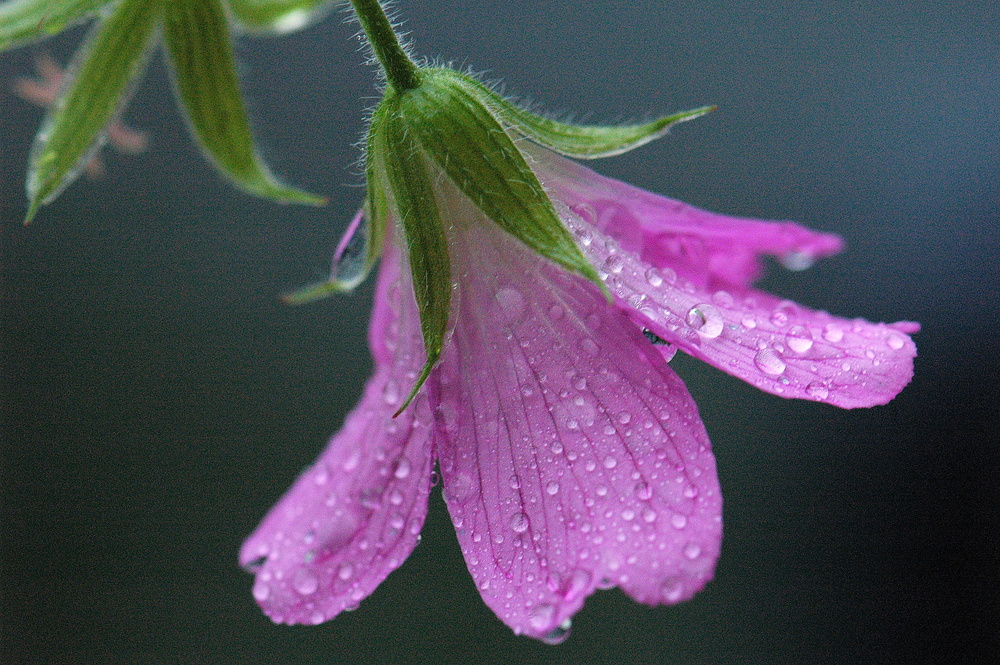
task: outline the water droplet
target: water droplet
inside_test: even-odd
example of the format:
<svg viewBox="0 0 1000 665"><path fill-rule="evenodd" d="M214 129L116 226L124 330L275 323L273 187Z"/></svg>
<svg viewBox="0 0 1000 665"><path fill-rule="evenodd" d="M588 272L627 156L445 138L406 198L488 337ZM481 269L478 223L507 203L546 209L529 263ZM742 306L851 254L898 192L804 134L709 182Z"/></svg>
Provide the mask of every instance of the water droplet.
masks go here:
<svg viewBox="0 0 1000 665"><path fill-rule="evenodd" d="M555 613L555 609L552 605L546 604L539 604L529 613L529 622L533 629L539 631L547 629L551 624Z"/></svg>
<svg viewBox="0 0 1000 665"><path fill-rule="evenodd" d="M685 557L691 560L698 558L701 554L702 551L700 546L696 543L690 541L685 547L683 552Z"/></svg>
<svg viewBox="0 0 1000 665"><path fill-rule="evenodd" d="M685 498L692 499L698 496L698 489L693 485L688 484L682 492Z"/></svg>
<svg viewBox="0 0 1000 665"><path fill-rule="evenodd" d="M722 332L724 325L724 321L721 313L718 308L713 305L706 303L702 303L694 306L688 311L686 319L689 326L695 330L706 339L713 339L718 337Z"/></svg>
<svg viewBox="0 0 1000 665"><path fill-rule="evenodd" d="M890 333L886 338L886 343L891 349L895 350L899 350L904 346L905 342L904 338L900 335L895 333Z"/></svg>
<svg viewBox="0 0 1000 665"><path fill-rule="evenodd" d="M628 521L632 521L635 517L635 513L633 509L627 508L622 511L621 516L623 520Z"/></svg>
<svg viewBox="0 0 1000 665"><path fill-rule="evenodd" d="M840 342L844 336L844 330L837 325L838 324L830 323L824 327L822 335L825 340L835 344Z"/></svg>
<svg viewBox="0 0 1000 665"><path fill-rule="evenodd" d="M826 399L829 395L829 389L821 383L815 382L806 385L806 391L808 395L818 400Z"/></svg>
<svg viewBox="0 0 1000 665"><path fill-rule="evenodd" d="M525 300L521 292L514 288L506 287L500 289L496 294L496 298L504 314L510 319L516 318L525 309Z"/></svg>
<svg viewBox="0 0 1000 665"><path fill-rule="evenodd" d="M813 345L813 338L812 334L806 327L796 325L788 333L786 337L786 343L795 353L806 353Z"/></svg>
<svg viewBox="0 0 1000 665"><path fill-rule="evenodd" d="M787 269L794 272L806 270L812 266L814 262L814 258L812 254L802 251L790 251L779 259L782 265Z"/></svg>
<svg viewBox="0 0 1000 665"><path fill-rule="evenodd" d="M649 284L654 287L659 287L662 285L664 280L662 274L655 268L650 268L646 271L645 276Z"/></svg>
<svg viewBox="0 0 1000 665"><path fill-rule="evenodd" d="M665 603L673 604L679 602L682 598L684 594L684 587L680 580L673 578L668 578L661 584L661 595Z"/></svg>
<svg viewBox="0 0 1000 665"><path fill-rule="evenodd" d="M554 496L558 493L560 488L559 483L554 481L550 481L546 486L546 491L550 496Z"/></svg>
<svg viewBox="0 0 1000 665"><path fill-rule="evenodd" d="M606 469L613 469L617 464L617 459L610 455L604 458L603 464Z"/></svg>
<svg viewBox="0 0 1000 665"><path fill-rule="evenodd" d="M252 590L252 594L256 601L261 602L265 601L270 596L270 587L264 582L258 579L253 586Z"/></svg>
<svg viewBox="0 0 1000 665"><path fill-rule="evenodd" d="M404 499L402 492L401 491L393 489L388 497L391 504L397 506L401 505Z"/></svg>
<svg viewBox="0 0 1000 665"><path fill-rule="evenodd" d="M352 564L348 562L345 562L340 564L337 571L337 575L339 579L345 581L351 578L354 572Z"/></svg>
<svg viewBox="0 0 1000 665"><path fill-rule="evenodd" d="M309 595L316 592L319 585L319 581L316 575L310 570L306 568L299 568L294 575L292 586L297 592L303 595Z"/></svg>
<svg viewBox="0 0 1000 665"><path fill-rule="evenodd" d="M551 645L556 645L561 643L567 639L571 630L571 619L567 618L558 626L554 628L543 636L541 639L544 643Z"/></svg>
<svg viewBox="0 0 1000 665"><path fill-rule="evenodd" d="M319 463L315 468L314 481L316 485L324 485L329 479L329 472L325 464Z"/></svg>
<svg viewBox="0 0 1000 665"><path fill-rule="evenodd" d="M512 475L509 479L509 484L510 488L515 490L519 489L521 484L518 475Z"/></svg>
<svg viewBox="0 0 1000 665"><path fill-rule="evenodd" d="M564 312L563 308L561 306L556 304L551 306L548 311L548 313L550 320L554 321L559 319L563 316Z"/></svg>
<svg viewBox="0 0 1000 665"><path fill-rule="evenodd" d="M617 419L619 423L623 425L627 425L631 420L632 415L628 412L624 411L619 414Z"/></svg>
<svg viewBox="0 0 1000 665"><path fill-rule="evenodd" d="M786 364L776 350L769 348L764 348L757 353L754 359L755 364L763 373L776 376L780 374L785 370Z"/></svg>
<svg viewBox="0 0 1000 665"><path fill-rule="evenodd" d="M598 485L595 489L595 493L600 497L605 497L608 493L608 488L603 485Z"/></svg>
<svg viewBox="0 0 1000 665"><path fill-rule="evenodd" d="M392 379L387 381L383 390L383 398L386 404L390 406L394 406L398 403L400 398L399 387L396 381Z"/></svg>
<svg viewBox="0 0 1000 665"><path fill-rule="evenodd" d="M734 297L728 291L721 290L714 293L712 299L718 305L725 308L729 308L733 306L735 302Z"/></svg>
<svg viewBox="0 0 1000 665"><path fill-rule="evenodd" d="M744 317L741 321L741 323L746 329L751 330L756 328L757 324L756 320L752 318L748 317Z"/></svg>
<svg viewBox="0 0 1000 665"><path fill-rule="evenodd" d="M401 457L395 462L393 474L397 479L403 479L407 477L411 470L411 465L407 458Z"/></svg>
<svg viewBox="0 0 1000 665"><path fill-rule="evenodd" d="M523 513L518 512L511 516L509 523L512 530L518 533L523 533L529 528L529 518Z"/></svg>
<svg viewBox="0 0 1000 665"><path fill-rule="evenodd" d="M589 355L593 356L597 356L600 351L600 347L590 338L584 338L580 343L581 349Z"/></svg>
<svg viewBox="0 0 1000 665"><path fill-rule="evenodd" d="M650 485L643 481L638 481L634 487L634 493L637 498L641 500L649 500L652 496L653 493Z"/></svg>
<svg viewBox="0 0 1000 665"><path fill-rule="evenodd" d="M671 523L674 528L679 529L684 529L687 525L688 520L686 516L679 513L675 513L671 518Z"/></svg>
<svg viewBox="0 0 1000 665"><path fill-rule="evenodd" d="M604 271L610 274L620 274L624 267L624 261L619 254L610 254L605 260L603 266Z"/></svg>
<svg viewBox="0 0 1000 665"><path fill-rule="evenodd" d="M791 317L795 316L795 307L794 303L786 301L779 304L777 308L771 313L770 320L773 325L780 327L787 325Z"/></svg>

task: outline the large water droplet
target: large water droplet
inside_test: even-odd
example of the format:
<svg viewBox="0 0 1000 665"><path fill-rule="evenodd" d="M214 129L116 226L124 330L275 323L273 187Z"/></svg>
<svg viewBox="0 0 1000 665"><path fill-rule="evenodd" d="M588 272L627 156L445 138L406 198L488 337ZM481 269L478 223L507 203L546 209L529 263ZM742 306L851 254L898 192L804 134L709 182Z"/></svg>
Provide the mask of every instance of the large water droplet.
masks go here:
<svg viewBox="0 0 1000 665"><path fill-rule="evenodd" d="M345 581L351 578L353 574L354 570L352 564L348 562L343 562L338 566L337 575L339 579Z"/></svg>
<svg viewBox="0 0 1000 665"><path fill-rule="evenodd" d="M649 500L652 496L653 492L649 484L643 481L638 481L634 487L634 493L637 498L641 500Z"/></svg>
<svg viewBox="0 0 1000 665"><path fill-rule="evenodd" d="M556 645L561 643L568 638L571 630L571 619L567 617L561 624L550 631L541 638L544 643L551 645Z"/></svg>
<svg viewBox="0 0 1000 665"><path fill-rule="evenodd" d="M405 479L409 474L411 470L411 465L408 459L404 457L401 457L395 462L393 474L397 479Z"/></svg>
<svg viewBox="0 0 1000 665"><path fill-rule="evenodd" d="M680 580L673 578L668 578L661 584L661 596L664 602L670 604L677 603L683 598L684 592L684 587Z"/></svg>
<svg viewBox="0 0 1000 665"><path fill-rule="evenodd" d="M511 319L516 318L525 309L525 300L521 292L514 288L506 287L501 289L496 293L496 298L504 314Z"/></svg>
<svg viewBox="0 0 1000 665"><path fill-rule="evenodd" d="M702 303L694 306L688 311L686 319L688 325L704 337L708 339L714 339L720 335L724 326L724 321L721 313L718 308L713 305L706 303Z"/></svg>
<svg viewBox="0 0 1000 665"><path fill-rule="evenodd" d="M685 547L683 552L685 557L691 560L698 558L701 554L702 551L700 546L694 542L689 542Z"/></svg>
<svg viewBox="0 0 1000 665"><path fill-rule="evenodd" d="M795 353L806 353L813 345L813 338L812 334L806 327L796 325L788 333L786 337L786 343Z"/></svg>
<svg viewBox="0 0 1000 665"><path fill-rule="evenodd" d="M294 575L293 580L293 588L299 593L303 595L309 595L317 591L319 584L318 577L310 570L306 568L299 568Z"/></svg>
<svg viewBox="0 0 1000 665"><path fill-rule="evenodd" d="M904 346L905 342L904 338L900 335L896 333L890 333L886 338L886 343L891 349L895 350L899 350Z"/></svg>
<svg viewBox="0 0 1000 665"><path fill-rule="evenodd" d="M539 604L529 613L529 622L533 629L539 631L547 629L552 623L553 618L555 614L555 607L548 604Z"/></svg>
<svg viewBox="0 0 1000 665"><path fill-rule="evenodd" d="M777 351L769 347L759 350L754 359L755 364L763 373L775 376L780 374L785 370L786 365Z"/></svg>
<svg viewBox="0 0 1000 665"><path fill-rule="evenodd" d="M558 493L560 488L559 483L554 481L549 481L546 486L546 491L550 496L554 496Z"/></svg>
<svg viewBox="0 0 1000 665"><path fill-rule="evenodd" d="M813 382L806 386L806 391L808 395L818 400L826 399L829 395L829 389L821 383Z"/></svg>
<svg viewBox="0 0 1000 665"><path fill-rule="evenodd" d="M613 469L617 464L617 459L610 455L604 458L603 464L606 469Z"/></svg>
<svg viewBox="0 0 1000 665"><path fill-rule="evenodd" d="M603 266L604 271L610 274L620 274L624 267L624 261L619 254L610 254L605 260Z"/></svg>
<svg viewBox="0 0 1000 665"><path fill-rule="evenodd" d="M386 383L383 392L383 398L386 404L390 406L394 406L399 402L400 396L398 383L394 379L389 379Z"/></svg>
<svg viewBox="0 0 1000 665"><path fill-rule="evenodd" d="M663 283L664 280L662 274L654 267L647 270L645 274L648 283L653 287L660 287Z"/></svg>
<svg viewBox="0 0 1000 665"><path fill-rule="evenodd" d="M512 515L509 522L511 529L517 533L523 533L529 528L529 518L523 513L518 512Z"/></svg>
<svg viewBox="0 0 1000 665"><path fill-rule="evenodd" d="M270 595L270 588L268 584L258 579L253 586L252 591L253 598L259 602L265 601Z"/></svg>
<svg viewBox="0 0 1000 665"><path fill-rule="evenodd" d="M679 529L684 529L687 525L688 520L686 516L679 513L675 513L671 518L671 523L674 528Z"/></svg>
<svg viewBox="0 0 1000 665"><path fill-rule="evenodd" d="M822 336L827 341L835 344L840 342L844 336L844 332L842 328L836 324L830 323L824 326Z"/></svg>

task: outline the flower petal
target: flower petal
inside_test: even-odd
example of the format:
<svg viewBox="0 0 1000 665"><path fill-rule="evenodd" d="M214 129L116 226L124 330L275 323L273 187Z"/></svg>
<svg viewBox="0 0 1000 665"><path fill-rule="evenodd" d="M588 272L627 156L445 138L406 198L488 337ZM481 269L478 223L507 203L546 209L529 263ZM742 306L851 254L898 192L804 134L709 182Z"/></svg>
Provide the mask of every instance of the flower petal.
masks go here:
<svg viewBox="0 0 1000 665"><path fill-rule="evenodd" d="M470 571L486 603L515 631L553 642L565 637L568 621L594 589L618 586L636 600L653 605L687 600L711 578L721 540L721 497L709 442L695 405L683 384L630 321L608 304L596 287L543 259L477 215L470 202L453 202L447 218L463 220L453 235L453 261L461 291L452 341L427 386L436 406L436 439L446 499ZM497 270L482 270L483 265L504 266Z"/></svg>
<svg viewBox="0 0 1000 665"><path fill-rule="evenodd" d="M637 324L687 353L775 395L821 401L847 408L886 404L911 380L916 347L908 335L920 329L914 322L873 323L860 319L847 320L745 287L758 251L779 252L787 249L812 258L835 248L830 236L819 235L793 224L737 220L701 211L607 179L587 171L594 183L581 185L584 174L582 167L561 165L562 159L552 155L546 165L559 162L559 175L547 171L546 183L561 195L567 192L596 192L613 184L637 193L638 204L621 188L622 200L601 199L587 203L571 198L560 206L560 213L618 302ZM667 228L683 229L699 220L705 224L700 259L692 251L667 259ZM624 230L640 228L645 222L638 213L658 205L660 232L653 244L634 235L618 236ZM760 237L752 242L737 242L737 237L756 226ZM735 267L727 276L726 251L731 251ZM574 179L569 185L561 177L572 170ZM677 221L670 217L671 205L676 206ZM664 354L673 354L673 346L664 348ZM709 262L699 270L698 261ZM719 288L728 282L732 289Z"/></svg>
<svg viewBox="0 0 1000 665"><path fill-rule="evenodd" d="M419 321L406 270L400 271L399 250L393 246L382 266L376 298L378 315L373 321L371 334L380 338L375 375L368 381L362 400L313 466L303 473L242 546L240 564L256 574L253 594L264 610L276 623L319 623L357 606L391 572L401 564L417 544L426 513L433 453L427 430L431 417L426 397L421 393L398 419L392 417L412 376L424 363Z"/></svg>
<svg viewBox="0 0 1000 665"><path fill-rule="evenodd" d="M661 269L668 268L694 285L713 290L723 289L739 295L761 274L760 255L776 256L790 269L802 270L818 259L840 252L845 243L836 235L815 232L792 222L777 222L738 218L708 212L679 201L655 194L603 176L543 148L522 141L521 150L530 156L529 162L551 194L601 233L614 237L624 249L637 254L644 262Z"/></svg>

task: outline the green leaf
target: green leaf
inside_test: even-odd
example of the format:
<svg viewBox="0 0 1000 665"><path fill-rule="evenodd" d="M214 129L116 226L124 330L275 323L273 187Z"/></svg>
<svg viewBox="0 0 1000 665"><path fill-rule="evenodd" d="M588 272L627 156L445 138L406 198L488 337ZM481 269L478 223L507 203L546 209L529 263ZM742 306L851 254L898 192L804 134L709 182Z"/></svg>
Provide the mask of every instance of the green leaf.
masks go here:
<svg viewBox="0 0 1000 665"><path fill-rule="evenodd" d="M76 23L93 17L101 6L115 3L114 0L9 0L0 4L0 51L19 45L32 40L41 39L58 33Z"/></svg>
<svg viewBox="0 0 1000 665"><path fill-rule="evenodd" d="M589 159L608 157L624 153L661 137L675 124L694 119L715 110L716 106L706 106L665 116L647 123L612 126L576 125L560 122L537 115L518 107L473 79L464 77L469 84L479 89L479 93L506 125L536 142L569 157Z"/></svg>
<svg viewBox="0 0 1000 665"><path fill-rule="evenodd" d="M27 184L29 207L26 223L32 219L40 206L50 202L79 175L82 168L100 146L105 128L121 109L132 85L144 69L160 14L160 3L147 0L123 0L112 13L94 27L86 43L78 52L69 68L71 80L49 111L34 142L29 160Z"/></svg>
<svg viewBox="0 0 1000 665"><path fill-rule="evenodd" d="M178 92L194 133L203 149L221 171L239 187L252 194L277 201L322 205L326 199L285 185L272 175L256 151L239 89L226 17L220 0L171 0L165 4L165 36Z"/></svg>
<svg viewBox="0 0 1000 665"><path fill-rule="evenodd" d="M273 32L279 34L286 34L303 28L324 17L332 6L332 0L228 0L230 12L233 17L244 30L255 32Z"/></svg>
<svg viewBox="0 0 1000 665"><path fill-rule="evenodd" d="M437 206L426 156L420 150L399 111L399 98L389 94L376 111L369 131L368 158L382 160L388 180L395 210L402 225L406 239L414 292L419 311L426 358L425 365L409 395L395 415L401 413L416 395L440 357L444 343L449 315L452 286L448 246L444 228Z"/></svg>
<svg viewBox="0 0 1000 665"><path fill-rule="evenodd" d="M419 144L466 195L492 220L538 253L593 282L610 298L610 294L559 218L548 196L513 141L483 103L478 84L451 70L427 69L421 86L401 96L401 109Z"/></svg>

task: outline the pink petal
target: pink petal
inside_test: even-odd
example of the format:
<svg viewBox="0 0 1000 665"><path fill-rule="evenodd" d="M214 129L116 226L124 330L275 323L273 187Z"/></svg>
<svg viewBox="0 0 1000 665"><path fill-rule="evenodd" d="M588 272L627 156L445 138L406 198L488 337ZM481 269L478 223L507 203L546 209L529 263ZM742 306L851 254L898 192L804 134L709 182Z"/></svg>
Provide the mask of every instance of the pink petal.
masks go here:
<svg viewBox="0 0 1000 665"><path fill-rule="evenodd" d="M672 345L659 348L669 357L678 348L768 392L790 398L810 399L849 408L884 404L897 395L912 377L916 347L908 335L920 329L918 324L906 322L887 324L843 319L746 287L756 270L758 252L766 252L788 257L790 252L810 260L838 250L841 242L833 236L816 234L794 224L739 220L702 211L606 178L552 154L534 151L543 182L558 195L560 214L577 239L579 247L593 263L621 306L635 322ZM675 254L668 248L675 242L686 249ZM708 261L707 267L699 268L697 261ZM731 289L719 288L729 282ZM597 220L598 228L588 218Z"/></svg>
<svg viewBox="0 0 1000 665"><path fill-rule="evenodd" d="M446 500L470 571L486 603L516 632L555 642L565 637L568 621L594 589L618 586L636 600L652 605L687 600L711 578L721 541L721 497L709 442L695 405L681 381L627 318L610 306L594 286L551 265L493 226L467 203L452 201L448 219L463 219L453 238L452 261L460 288L453 340L428 386L436 407L436 439Z"/></svg>
<svg viewBox="0 0 1000 665"><path fill-rule="evenodd" d="M711 290L725 289L738 294L760 276L762 268L760 257L765 254L776 256L791 269L804 269L818 259L839 252L845 244L837 235L815 232L791 222L776 222L731 217L705 211L676 200L670 199L600 175L545 149L523 142L522 146L534 159L536 173L552 194L597 231L615 238L624 249L638 255L644 262L661 269L668 268L694 285Z"/></svg>
<svg viewBox="0 0 1000 665"><path fill-rule="evenodd" d="M314 465L303 473L242 546L240 563L257 574L253 592L264 611L277 623L320 623L356 606L391 572L403 562L415 546L426 515L433 451L429 441L430 410L425 396L419 396L400 417L391 418L415 373L424 363L421 335L411 288L402 291L410 295L400 301L398 250L390 249L381 269L375 307L382 314L373 323L372 335L379 338L382 353L392 349L392 363L378 363L360 402Z"/></svg>

